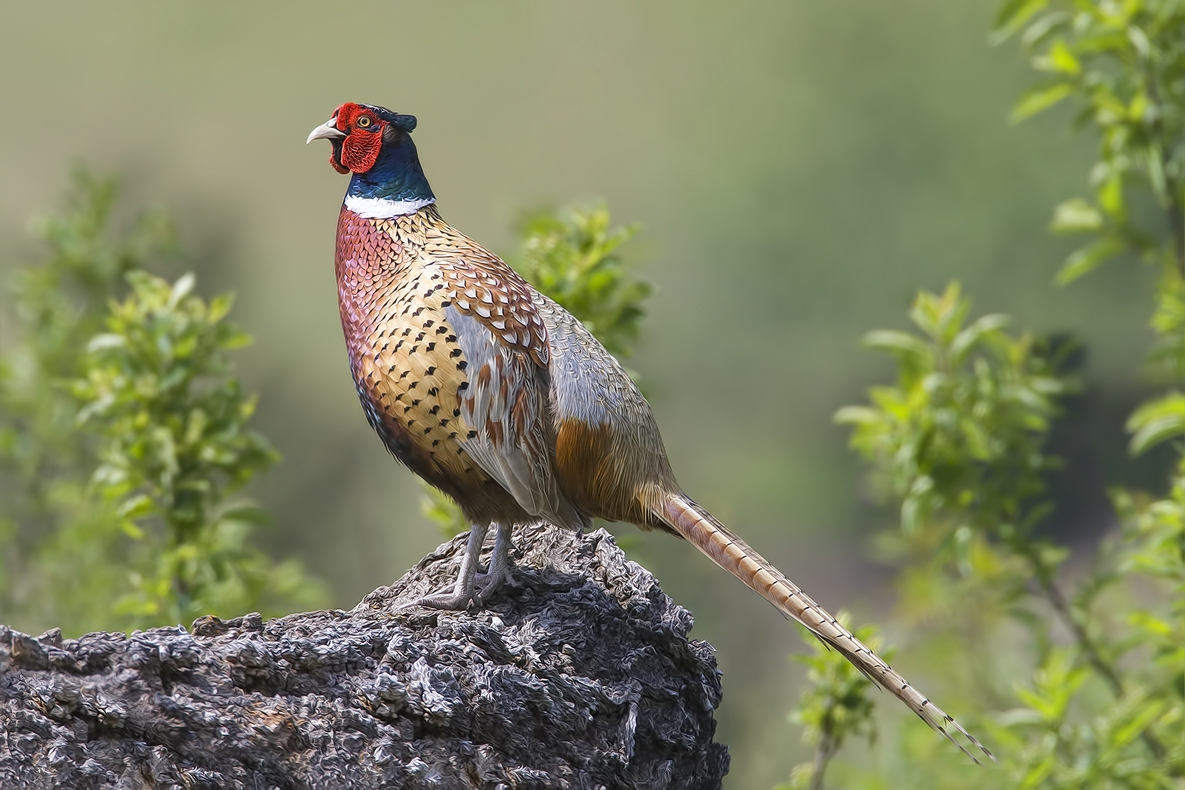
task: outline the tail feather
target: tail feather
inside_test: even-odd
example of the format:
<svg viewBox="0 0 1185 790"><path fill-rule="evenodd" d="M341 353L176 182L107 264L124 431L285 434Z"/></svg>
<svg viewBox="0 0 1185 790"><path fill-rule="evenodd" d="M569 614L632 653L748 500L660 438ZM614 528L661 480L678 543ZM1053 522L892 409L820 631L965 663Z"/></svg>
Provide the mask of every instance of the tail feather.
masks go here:
<svg viewBox="0 0 1185 790"><path fill-rule="evenodd" d="M669 494L657 501L655 514L712 560L771 603L780 611L800 623L853 664L872 682L897 697L929 726L944 736L976 763L981 763L953 734L958 732L974 747L994 761L994 755L956 721L924 696L811 598L741 539L684 494Z"/></svg>

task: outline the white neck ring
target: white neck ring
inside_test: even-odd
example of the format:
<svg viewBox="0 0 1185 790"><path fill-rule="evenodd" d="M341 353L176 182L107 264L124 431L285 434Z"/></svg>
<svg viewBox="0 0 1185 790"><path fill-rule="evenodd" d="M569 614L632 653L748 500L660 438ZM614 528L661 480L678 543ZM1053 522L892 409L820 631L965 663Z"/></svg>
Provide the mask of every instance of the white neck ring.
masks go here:
<svg viewBox="0 0 1185 790"><path fill-rule="evenodd" d="M378 198L366 198L347 195L344 202L344 207L363 218L387 219L392 217L409 215L430 204L435 203L435 198L424 198L407 201L401 201Z"/></svg>

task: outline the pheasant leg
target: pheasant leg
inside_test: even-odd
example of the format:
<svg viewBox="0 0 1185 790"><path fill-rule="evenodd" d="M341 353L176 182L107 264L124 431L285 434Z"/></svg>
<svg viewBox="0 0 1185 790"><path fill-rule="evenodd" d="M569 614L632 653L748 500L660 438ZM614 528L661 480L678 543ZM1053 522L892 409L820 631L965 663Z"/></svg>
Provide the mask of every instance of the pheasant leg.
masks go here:
<svg viewBox="0 0 1185 790"><path fill-rule="evenodd" d="M485 573L478 574L477 579L479 586L474 598L479 605L483 604L491 598L493 594L505 584L512 584L512 573L514 564L510 556L510 551L513 546L511 539L511 524L498 524L493 550L488 569Z"/></svg>
<svg viewBox="0 0 1185 790"><path fill-rule="evenodd" d="M419 601L420 605L431 608L446 610L465 610L474 599L475 577L488 526L481 524L474 524L471 529L465 552L462 558L458 575L451 593L444 592L424 597Z"/></svg>

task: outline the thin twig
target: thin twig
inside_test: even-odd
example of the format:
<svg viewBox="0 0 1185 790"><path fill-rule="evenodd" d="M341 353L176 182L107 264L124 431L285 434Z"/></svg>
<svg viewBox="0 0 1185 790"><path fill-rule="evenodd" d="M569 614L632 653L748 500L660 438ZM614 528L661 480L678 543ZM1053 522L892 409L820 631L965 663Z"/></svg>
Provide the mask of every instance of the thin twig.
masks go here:
<svg viewBox="0 0 1185 790"><path fill-rule="evenodd" d="M1122 681L1113 667L1105 661L1083 625L1073 614L1068 602L1053 580L1043 573L1044 567L1037 556L1032 551L1022 551L1032 565L1043 596L1051 605L1071 630L1080 651L1090 665L1107 683L1117 699L1124 698L1125 692ZM1167 749L1152 732L1150 728L1144 728L1141 737L1156 759L1163 760L1167 753Z"/></svg>
<svg viewBox="0 0 1185 790"><path fill-rule="evenodd" d="M824 790L824 778L827 766L838 750L839 744L830 731L824 728L814 756L811 779L809 790Z"/></svg>

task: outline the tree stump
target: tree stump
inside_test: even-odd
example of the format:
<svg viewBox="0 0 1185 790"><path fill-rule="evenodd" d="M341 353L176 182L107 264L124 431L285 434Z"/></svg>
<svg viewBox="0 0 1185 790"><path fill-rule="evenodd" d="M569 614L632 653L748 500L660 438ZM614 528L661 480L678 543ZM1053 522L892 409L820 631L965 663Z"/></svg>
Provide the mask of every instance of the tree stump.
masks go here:
<svg viewBox="0 0 1185 790"><path fill-rule="evenodd" d="M729 764L727 748L712 741L721 686L711 646L687 638L693 618L667 598L651 575L624 556L604 529L585 536L542 525L516 531L516 587L502 590L479 612L436 612L415 605L419 597L450 585L464 547L464 536L442 545L392 586L376 589L351 611L305 612L265 622L257 613L227 621L201 617L188 632L181 626L127 634L98 632L65 641L56 629L36 638L0 626L0 788L49 787L84 788L718 788Z"/></svg>

